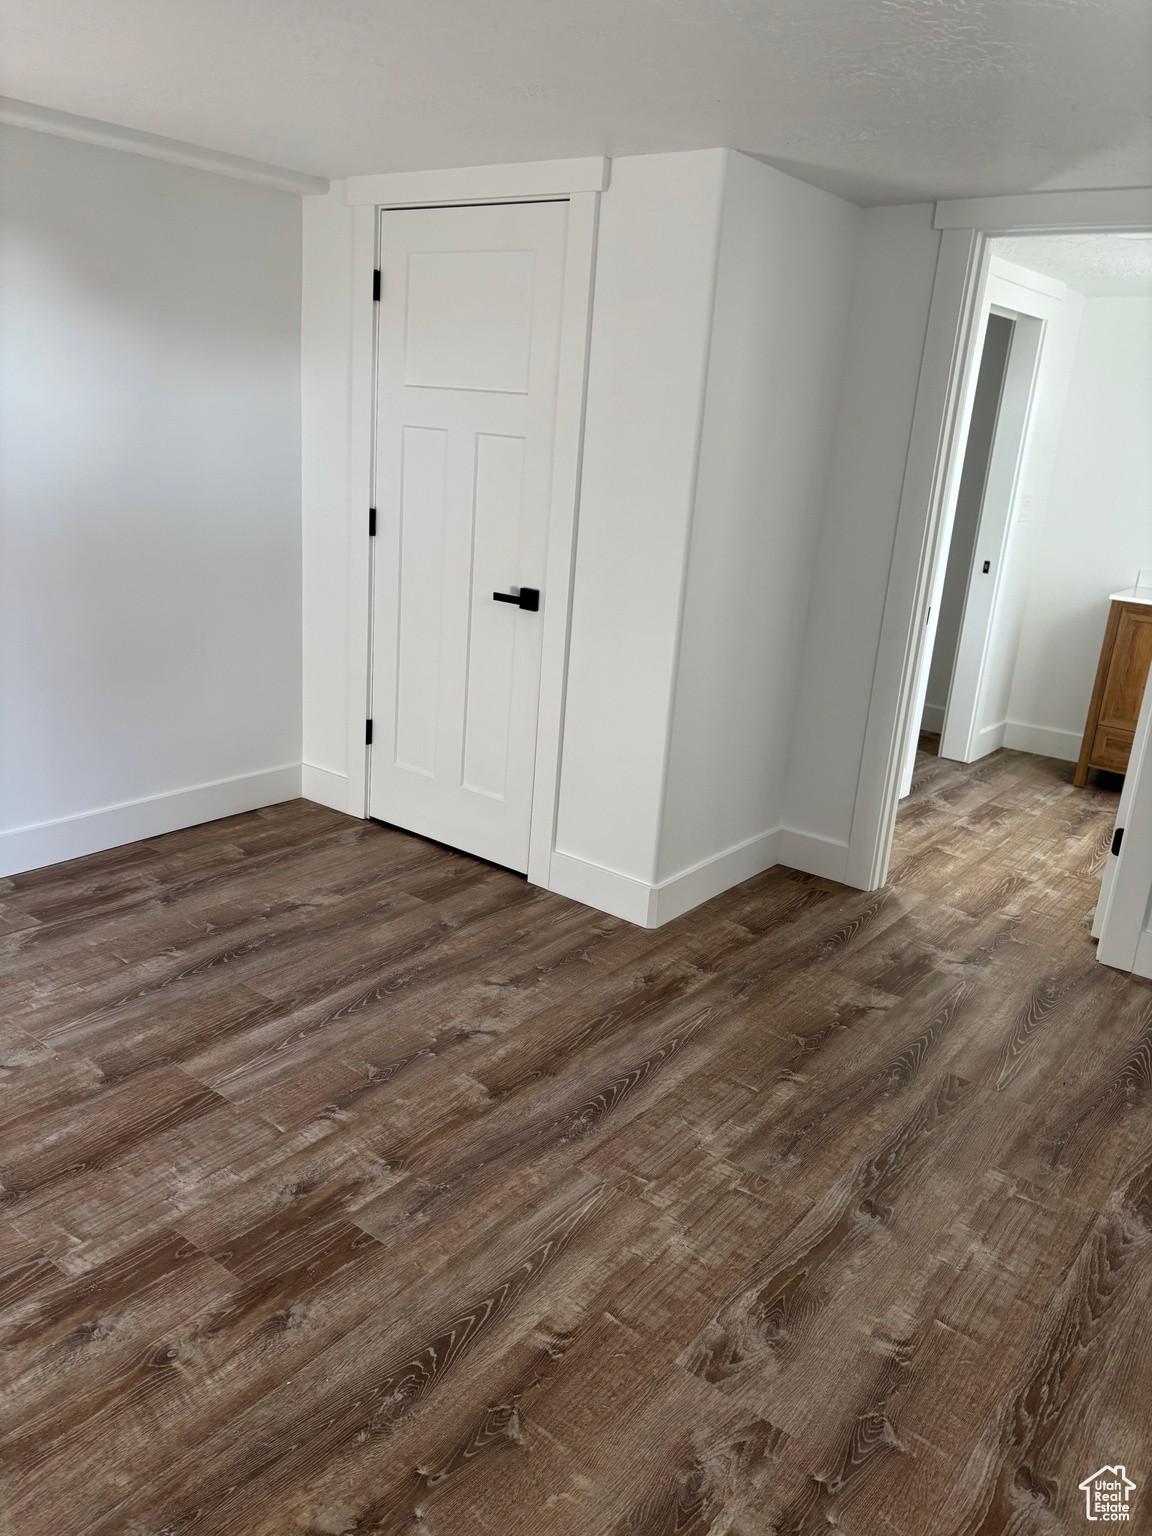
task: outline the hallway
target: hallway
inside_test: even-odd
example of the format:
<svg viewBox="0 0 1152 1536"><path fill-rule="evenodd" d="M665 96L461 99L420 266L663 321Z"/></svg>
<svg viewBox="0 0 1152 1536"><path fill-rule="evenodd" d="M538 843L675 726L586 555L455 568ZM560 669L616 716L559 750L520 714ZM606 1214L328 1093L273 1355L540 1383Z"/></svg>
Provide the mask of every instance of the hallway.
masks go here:
<svg viewBox="0 0 1152 1536"><path fill-rule="evenodd" d="M778 867L653 933L629 926L437 845L298 801L1 881L0 1341L3 1345L3 1509L17 1536L273 1536L422 1531L427 1536L622 1536L626 1534L936 1536L1080 1532L1085 1512L1077 1484L1103 1463L1123 1462L1138 1485L1130 1530L1152 1529L1152 985L1096 965L1089 929L1118 795L1072 787L1070 765L1003 750L968 767L922 754L900 817L890 887L869 895Z"/></svg>

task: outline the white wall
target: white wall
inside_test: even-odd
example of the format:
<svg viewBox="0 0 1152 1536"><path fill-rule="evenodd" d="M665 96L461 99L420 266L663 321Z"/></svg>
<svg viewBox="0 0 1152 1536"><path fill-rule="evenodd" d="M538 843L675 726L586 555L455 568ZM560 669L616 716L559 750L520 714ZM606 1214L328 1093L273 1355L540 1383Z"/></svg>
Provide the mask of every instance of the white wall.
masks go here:
<svg viewBox="0 0 1152 1536"><path fill-rule="evenodd" d="M0 870L13 872L299 793L300 731L300 452L299 393L300 211L297 197L227 178L5 126L0 129L0 413L4 426L0 497Z"/></svg>
<svg viewBox="0 0 1152 1536"><path fill-rule="evenodd" d="M861 211L741 154L727 160L715 305L657 875L661 885L698 869L689 893L695 900L781 858L803 858L802 850L781 847L787 764L811 578L820 529L824 488Z"/></svg>
<svg viewBox="0 0 1152 1536"><path fill-rule="evenodd" d="M557 843L551 869L554 888L640 921L657 924L783 858L803 864L809 853L782 827L789 741L846 325L859 209L736 152L718 151L617 160L603 206L596 282Z"/></svg>
<svg viewBox="0 0 1152 1536"><path fill-rule="evenodd" d="M1012 677L1005 744L1075 760L1079 752L1112 591L1134 586L1139 569L1152 567L1152 298L1104 298L1085 299L1061 426L1052 457L1044 516L1038 519L1028 557L1029 584Z"/></svg>
<svg viewBox="0 0 1152 1536"><path fill-rule="evenodd" d="M939 244L931 204L864 210L863 214L825 496L825 508L806 627L788 773L786 823L793 832L803 834L810 867L816 867L816 846L823 846L823 874L843 876L857 786L897 518Z"/></svg>
<svg viewBox="0 0 1152 1536"><path fill-rule="evenodd" d="M303 794L337 809L347 811L348 689L349 640L348 617L349 555L350 386L352 347L352 270L353 218L341 183L326 195L303 198L303 301L301 335L301 398L304 429L302 463L303 629Z"/></svg>
<svg viewBox="0 0 1152 1536"><path fill-rule="evenodd" d="M608 903L610 891L580 882L605 871L649 887L655 880L687 544L694 496L710 335L726 153L714 151L617 159L602 204L596 269L559 805L554 870L567 894Z"/></svg>

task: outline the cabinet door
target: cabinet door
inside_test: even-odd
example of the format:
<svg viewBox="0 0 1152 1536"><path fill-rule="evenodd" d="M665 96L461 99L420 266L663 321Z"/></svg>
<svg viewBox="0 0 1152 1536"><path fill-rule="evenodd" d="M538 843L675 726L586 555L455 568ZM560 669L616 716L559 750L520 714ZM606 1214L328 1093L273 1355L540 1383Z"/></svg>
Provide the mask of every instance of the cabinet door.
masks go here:
<svg viewBox="0 0 1152 1536"><path fill-rule="evenodd" d="M1135 728L1152 657L1152 606L1125 606L1121 611L1098 716L1098 725L1131 731Z"/></svg>
<svg viewBox="0 0 1152 1536"><path fill-rule="evenodd" d="M1094 767L1121 774L1126 773L1133 739L1133 732L1113 727L1100 726L1094 734L1090 761Z"/></svg>

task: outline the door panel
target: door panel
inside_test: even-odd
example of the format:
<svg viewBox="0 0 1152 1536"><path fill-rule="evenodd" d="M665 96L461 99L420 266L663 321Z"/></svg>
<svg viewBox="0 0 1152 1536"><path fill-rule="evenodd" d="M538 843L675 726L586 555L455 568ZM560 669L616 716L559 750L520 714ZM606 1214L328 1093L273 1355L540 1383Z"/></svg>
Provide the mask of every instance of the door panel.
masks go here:
<svg viewBox="0 0 1152 1536"><path fill-rule="evenodd" d="M1121 774L1126 771L1133 739L1133 731L1110 727L1099 727L1094 735L1092 750L1092 760L1094 765Z"/></svg>
<svg viewBox="0 0 1152 1536"><path fill-rule="evenodd" d="M433 429L405 427L402 433L398 555L398 613L395 760L406 768L429 775L435 772L436 712L428 706L437 696L442 621L443 557L445 538L447 433Z"/></svg>
<svg viewBox="0 0 1152 1536"><path fill-rule="evenodd" d="M940 746L940 756L969 763L1001 746L1012 671L994 676L988 665L993 654L999 602L1007 583L1017 499L1027 455L1029 432L1042 353L1044 322L1034 315L1016 314L989 460Z"/></svg>
<svg viewBox="0 0 1152 1536"><path fill-rule="evenodd" d="M488 658L487 664L470 676L466 703L462 780L467 789L502 799L506 791L514 661L514 643L518 627L504 606L493 601L493 592L507 586L507 572L517 569L521 530L524 439L480 433L477 439L469 655Z"/></svg>
<svg viewBox="0 0 1152 1536"><path fill-rule="evenodd" d="M374 570L372 715L369 814L522 871L527 869L544 594L538 613L493 600L493 593L544 587L567 215L566 202L389 212L382 214L376 489L377 529Z"/></svg>
<svg viewBox="0 0 1152 1536"><path fill-rule="evenodd" d="M404 382L409 386L520 393L528 391L531 339L535 254L532 250L411 253L408 259ZM450 210L467 216L473 210Z"/></svg>

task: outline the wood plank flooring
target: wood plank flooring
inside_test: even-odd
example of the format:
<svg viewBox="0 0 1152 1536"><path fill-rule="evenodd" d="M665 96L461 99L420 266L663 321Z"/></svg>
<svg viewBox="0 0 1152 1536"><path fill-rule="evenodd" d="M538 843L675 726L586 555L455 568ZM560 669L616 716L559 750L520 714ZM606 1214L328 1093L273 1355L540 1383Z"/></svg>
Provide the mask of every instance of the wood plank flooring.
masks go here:
<svg viewBox="0 0 1152 1536"><path fill-rule="evenodd" d="M890 887L869 895L777 868L656 932L642 932L444 848L299 801L0 882L0 1381L0 1529L14 1536L720 1536L1044 1536L1088 1530L1079 1480L1121 1462L1139 1487L1128 1529L1152 1531L1152 985L1097 965L1089 927L1118 797L1102 787L1071 788L1071 766L1004 751L967 768L923 754L901 814Z"/></svg>

